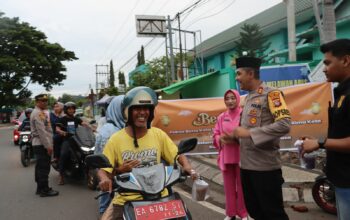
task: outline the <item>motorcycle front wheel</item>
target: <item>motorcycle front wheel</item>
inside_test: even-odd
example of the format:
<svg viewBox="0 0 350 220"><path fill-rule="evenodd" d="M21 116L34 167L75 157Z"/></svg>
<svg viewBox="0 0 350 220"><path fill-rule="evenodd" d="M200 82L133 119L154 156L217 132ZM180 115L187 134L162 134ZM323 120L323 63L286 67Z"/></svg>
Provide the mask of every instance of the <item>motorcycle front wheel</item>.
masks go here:
<svg viewBox="0 0 350 220"><path fill-rule="evenodd" d="M24 167L28 167L30 163L30 152L28 148L27 149L23 151L21 149L21 162Z"/></svg>
<svg viewBox="0 0 350 220"><path fill-rule="evenodd" d="M323 210L328 213L336 215L337 214L336 203L334 187L327 179L322 179L317 181L316 181L312 189L312 194L313 198L318 206Z"/></svg>

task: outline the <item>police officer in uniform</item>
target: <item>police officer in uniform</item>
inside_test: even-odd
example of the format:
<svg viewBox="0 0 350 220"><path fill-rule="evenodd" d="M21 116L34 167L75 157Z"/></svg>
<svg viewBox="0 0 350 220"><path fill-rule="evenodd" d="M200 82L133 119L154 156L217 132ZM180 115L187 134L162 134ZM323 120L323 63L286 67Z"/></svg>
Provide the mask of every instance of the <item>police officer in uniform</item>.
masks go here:
<svg viewBox="0 0 350 220"><path fill-rule="evenodd" d="M42 196L40 197L57 196L58 192L49 187L48 181L48 177L50 170L50 158L52 153L53 147L52 129L49 121L48 114L44 111L47 109L48 99L47 94L40 94L35 97L36 105L30 117L30 121L32 136L32 142L34 153L37 159L35 169L35 179L37 186L36 194Z"/></svg>
<svg viewBox="0 0 350 220"><path fill-rule="evenodd" d="M266 86L259 78L259 72L261 60L257 58L244 56L236 59L236 79L239 83L241 89L249 92L245 99L241 117L241 121L240 126L235 129L232 134L228 134L221 137L222 142L231 142L236 140L240 140L241 172L241 180L246 207L250 216L257 220L289 220L283 206L282 185L284 181L281 169L281 160L279 150L279 139L289 132L291 123L289 110L288 110L282 93L280 90Z"/></svg>

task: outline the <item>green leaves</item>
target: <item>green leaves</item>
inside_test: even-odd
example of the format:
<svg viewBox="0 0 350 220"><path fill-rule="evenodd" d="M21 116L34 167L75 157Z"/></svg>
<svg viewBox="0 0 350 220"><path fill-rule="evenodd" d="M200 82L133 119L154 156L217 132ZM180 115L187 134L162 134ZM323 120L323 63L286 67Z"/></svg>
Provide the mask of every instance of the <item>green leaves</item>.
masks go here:
<svg viewBox="0 0 350 220"><path fill-rule="evenodd" d="M240 40L237 41L235 46L236 52L238 57L241 56L244 51L248 52L248 56L258 57L261 58L265 57L264 52L269 48L270 44L267 40L264 35L260 30L260 29L259 25L255 23L256 24L245 24L241 27L242 31L241 33L240 31Z"/></svg>
<svg viewBox="0 0 350 220"><path fill-rule="evenodd" d="M66 51L59 43L49 43L44 33L24 22L20 22L18 18L11 18L5 17L0 12L0 72L1 76L0 85L0 107L5 106L13 106L21 103L25 99L30 97L31 93L26 87L31 83L37 83L44 86L48 90L52 89L52 85L59 85L67 77L63 72L67 70L62 61L70 61L78 59L72 51Z"/></svg>

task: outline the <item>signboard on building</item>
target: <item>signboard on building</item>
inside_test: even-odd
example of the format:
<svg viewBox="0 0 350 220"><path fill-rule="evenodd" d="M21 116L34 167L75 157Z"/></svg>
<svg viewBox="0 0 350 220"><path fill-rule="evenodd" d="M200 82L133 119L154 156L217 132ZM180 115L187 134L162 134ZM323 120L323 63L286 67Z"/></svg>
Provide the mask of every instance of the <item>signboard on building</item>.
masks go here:
<svg viewBox="0 0 350 220"><path fill-rule="evenodd" d="M158 16L140 15L136 15L136 24L137 36L140 37L165 37L166 35L166 20L165 16Z"/></svg>
<svg viewBox="0 0 350 220"><path fill-rule="evenodd" d="M288 64L282 65L266 66L262 66L260 69L260 79L267 85L273 87L278 88L302 84L309 82L309 80L308 76L310 72L310 69L307 63L302 63L300 64ZM242 94L246 94L246 92L244 91L239 91L241 95ZM237 85L237 88L239 88L239 85Z"/></svg>

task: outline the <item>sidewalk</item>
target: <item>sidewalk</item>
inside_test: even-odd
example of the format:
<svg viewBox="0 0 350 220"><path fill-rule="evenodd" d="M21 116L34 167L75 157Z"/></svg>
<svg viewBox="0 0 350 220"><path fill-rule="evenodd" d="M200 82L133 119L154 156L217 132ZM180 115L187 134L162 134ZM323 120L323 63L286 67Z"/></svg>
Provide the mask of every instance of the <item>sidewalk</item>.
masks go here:
<svg viewBox="0 0 350 220"><path fill-rule="evenodd" d="M311 188L315 179L319 174L317 171L310 171L304 170L296 166L286 166L282 166L283 175L285 182L283 185L283 196L285 202L314 202L311 192ZM223 187L223 180L221 172L217 166L217 156L190 156L189 158L193 167L205 180Z"/></svg>

